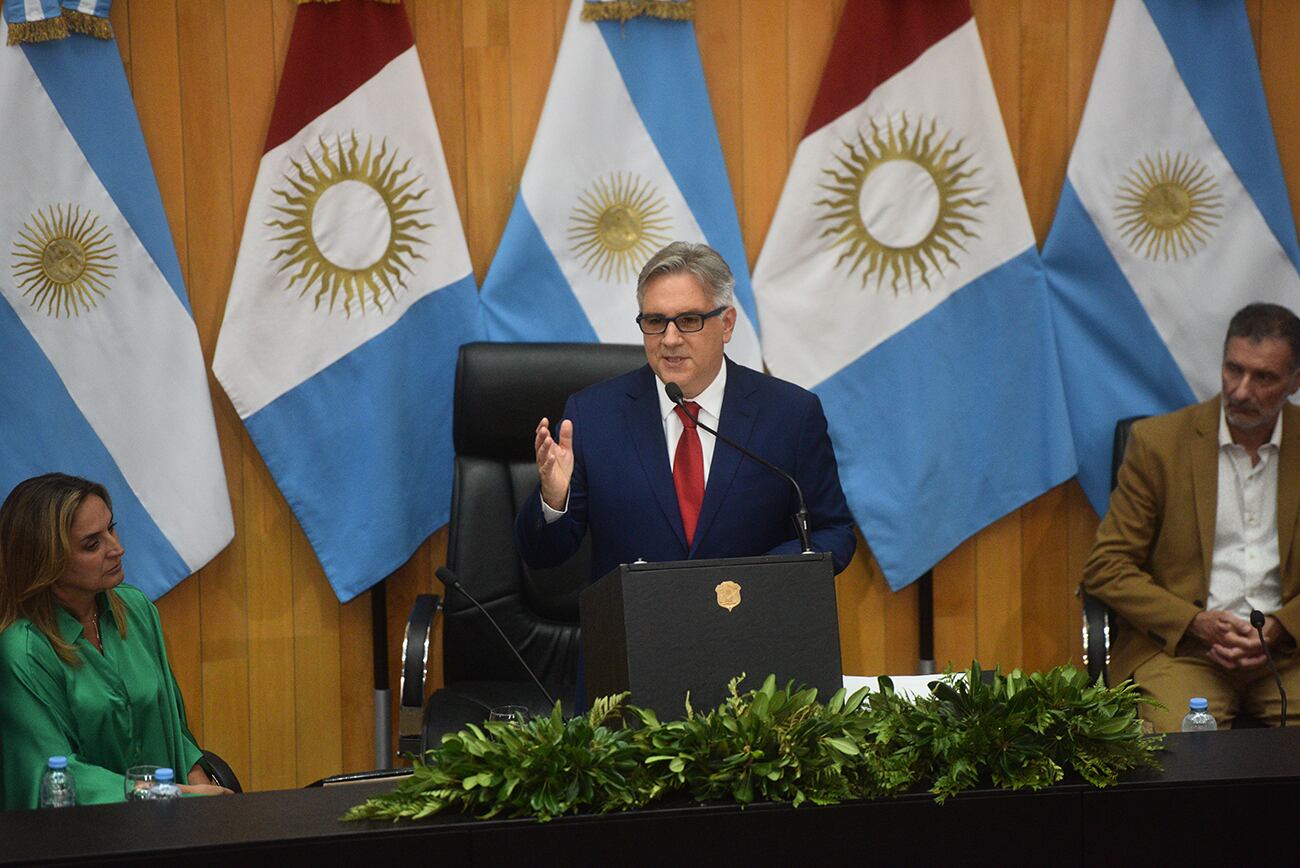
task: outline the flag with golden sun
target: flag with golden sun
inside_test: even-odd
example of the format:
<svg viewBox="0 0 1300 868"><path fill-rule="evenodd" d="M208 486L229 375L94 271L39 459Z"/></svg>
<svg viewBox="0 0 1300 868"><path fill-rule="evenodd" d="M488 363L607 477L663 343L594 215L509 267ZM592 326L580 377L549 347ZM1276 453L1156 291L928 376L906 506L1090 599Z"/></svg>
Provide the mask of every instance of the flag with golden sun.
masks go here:
<svg viewBox="0 0 1300 868"><path fill-rule="evenodd" d="M971 534L1073 475L1075 470L1038 251L975 24L966 0L848 0L810 116L754 273L765 360L773 373L813 390L823 402L848 504L892 588L912 582Z"/></svg>
<svg viewBox="0 0 1300 868"><path fill-rule="evenodd" d="M1113 430L1118 419L1169 411L1219 393L1223 337L1233 312L1255 300L1300 308L1300 250L1246 12L1240 0L1116 0L1052 226L1044 250L1081 484L1099 515L1108 505Z"/></svg>
<svg viewBox="0 0 1300 868"><path fill-rule="evenodd" d="M199 341L159 192L109 21L107 0L60 6L58 2L6 3L9 45L0 48L0 207L0 367L0 499L24 478L56 470L101 481L108 490L125 549L125 579L155 599L209 561L233 538L233 520Z"/></svg>
<svg viewBox="0 0 1300 868"><path fill-rule="evenodd" d="M242 238L213 368L311 544L338 597L344 602L390 574L448 517L452 476L451 413L453 380L459 346L481 337L481 316L466 243L416 48L402 4L344 0L299 6Z"/></svg>
<svg viewBox="0 0 1300 868"><path fill-rule="evenodd" d="M641 342L634 289L640 269L655 252L675 239L707 243L721 254L734 272L737 324L726 355L753 368L760 366L755 310L744 247L695 38L692 3L658 0L642 3L572 1L558 56L514 207L482 288L488 333L492 340Z"/></svg>

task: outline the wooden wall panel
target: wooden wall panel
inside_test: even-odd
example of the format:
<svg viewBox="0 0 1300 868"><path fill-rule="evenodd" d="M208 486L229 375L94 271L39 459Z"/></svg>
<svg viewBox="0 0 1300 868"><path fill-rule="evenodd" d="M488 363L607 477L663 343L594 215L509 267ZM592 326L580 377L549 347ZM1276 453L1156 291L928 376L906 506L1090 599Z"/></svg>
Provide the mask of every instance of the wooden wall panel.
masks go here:
<svg viewBox="0 0 1300 868"><path fill-rule="evenodd" d="M373 766L369 594L341 606L228 401L214 383L213 400L237 524L237 541L204 570L160 600L170 654L198 736L232 760L251 789L301 785L324 774ZM210 361L295 11L295 0L117 0L112 18L193 304L203 350ZM509 214L545 96L568 7L568 0L421 0L407 5L478 279L483 279ZM935 640L938 665L966 666L975 655L986 665L1043 667L1079 657L1078 604L1073 592L1098 522L1077 484L1069 482L965 541L934 569ZM752 268L807 117L844 0L697 0L697 40ZM1111 0L973 0L972 4L1039 243L1049 229L1110 11ZM845 670L861 673L912 671L917 653L915 588L890 593L864 544L851 567L837 579ZM1300 68L1300 5L1287 0L1248 0L1247 6L1293 204L1300 205ZM418 592L442 592L433 572L445 558L446 532L440 531L388 583L388 667L397 693L397 654L406 610Z"/></svg>
<svg viewBox="0 0 1300 868"><path fill-rule="evenodd" d="M785 132L788 126L786 12L784 0L751 0L745 3L741 24L741 99L742 167L741 198L746 204L740 224L746 251L758 251L771 221L790 161Z"/></svg>
<svg viewBox="0 0 1300 868"><path fill-rule="evenodd" d="M697 4L696 33L701 49L701 61L708 87L724 158L742 227L744 226L746 202L742 194L744 175L743 156L742 65L741 0L712 0L707 3Z"/></svg>
<svg viewBox="0 0 1300 868"><path fill-rule="evenodd" d="M824 0L789 0L786 25L788 59L786 72L788 104L786 134L787 150L792 162L798 143L802 139L812 105L836 31L844 2L828 3Z"/></svg>
<svg viewBox="0 0 1300 868"><path fill-rule="evenodd" d="M1059 96L1067 91L1067 69L1059 60L1068 54L1069 0L1027 3L1021 8L1020 103L1021 176L1031 222L1040 246L1052 222L1064 173L1064 163L1029 158L1041 152L1066 153L1069 147L1067 103ZM1069 598L1068 549L1061 544L1068 517L1068 500L1061 486L1021 509L1021 596L1024 612L1036 613L1021 622L1022 651L1015 660L1025 667L1044 668L1064 661L1069 656L1058 638L1069 630Z"/></svg>
<svg viewBox="0 0 1300 868"><path fill-rule="evenodd" d="M233 268L238 236L233 217L229 82L227 78L227 40L224 8L218 0L177 4L176 36L180 66L179 81L183 162L186 189L187 283L205 357L210 364ZM202 705L206 740L226 746L231 762L249 763L249 614L246 591L247 571L243 555L250 538L237 515L235 541L204 570L200 580L200 630L203 686ZM243 501L240 423L225 405L217 413L217 426L231 494L236 504ZM210 375L210 389L219 391Z"/></svg>
<svg viewBox="0 0 1300 868"><path fill-rule="evenodd" d="M245 540L244 561L247 614L248 693L257 699L248 706L248 786L259 789L290 787L297 783L293 695L283 687L293 684L293 615L291 542L294 520L287 505L277 492L265 466L241 424L239 428L241 497L236 503ZM231 178L233 230L237 238L242 232L276 92L278 60L277 35L285 37L283 14L278 29L275 7L259 0L225 4L226 66L230 139L229 169ZM218 388L213 391L219 416L235 419L235 411Z"/></svg>
<svg viewBox="0 0 1300 868"><path fill-rule="evenodd" d="M342 764L342 721L339 713L341 680L340 635L340 606L317 561L304 534L295 525L291 548L293 563L293 667L294 727L298 783L305 783L334 773Z"/></svg>
<svg viewBox="0 0 1300 868"><path fill-rule="evenodd" d="M1300 103L1295 96L1300 90L1300 65L1297 61L1297 48L1300 44L1300 12L1292 0L1261 0L1259 20L1255 30L1268 103L1280 149L1283 171L1286 178L1293 212L1300 210L1300 147L1287 146L1300 140Z"/></svg>

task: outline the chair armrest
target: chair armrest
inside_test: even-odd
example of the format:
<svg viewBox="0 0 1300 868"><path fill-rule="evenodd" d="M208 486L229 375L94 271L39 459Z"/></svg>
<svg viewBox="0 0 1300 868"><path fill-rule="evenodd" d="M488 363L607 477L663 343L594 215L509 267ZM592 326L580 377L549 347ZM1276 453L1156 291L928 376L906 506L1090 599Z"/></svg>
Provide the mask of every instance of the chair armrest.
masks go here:
<svg viewBox="0 0 1300 868"><path fill-rule="evenodd" d="M399 691L400 695L399 716L399 753L405 755L417 755L421 752L425 687L434 620L442 607L441 596L433 594L421 594L416 597L405 630L402 647L402 664Z"/></svg>
<svg viewBox="0 0 1300 868"><path fill-rule="evenodd" d="M243 793L242 788L237 777L232 769L220 756L213 752L204 750L199 762L200 766L216 784L231 790L236 793Z"/></svg>
<svg viewBox="0 0 1300 868"><path fill-rule="evenodd" d="M1094 682L1100 677L1105 684L1110 685L1108 666L1110 645L1113 627L1113 611L1102 601L1090 595L1080 586L1076 592L1083 604L1082 621L1083 657L1090 680Z"/></svg>

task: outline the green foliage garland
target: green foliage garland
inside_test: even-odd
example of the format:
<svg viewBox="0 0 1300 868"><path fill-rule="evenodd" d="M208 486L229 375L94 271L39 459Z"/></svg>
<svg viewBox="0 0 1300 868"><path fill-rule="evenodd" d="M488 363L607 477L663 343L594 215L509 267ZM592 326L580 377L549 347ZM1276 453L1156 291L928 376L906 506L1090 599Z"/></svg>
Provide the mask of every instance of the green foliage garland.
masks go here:
<svg viewBox="0 0 1300 868"><path fill-rule="evenodd" d="M1161 737L1144 734L1136 708L1146 700L1130 682L1110 689L1070 665L1027 676L1018 669L1005 676L995 670L988 684L976 662L963 680L937 679L931 696L912 701L896 695L888 678L881 678L879 692L840 690L823 706L811 688L778 687L770 675L759 689L740 693L741 676L729 684L729 697L715 709L697 714L687 698L685 719L663 722L650 710L624 705L627 694L600 699L586 716L563 720L559 708L519 725L491 722L447 735L393 791L349 810L344 819L414 819L449 810L483 818L501 815L547 820L570 813L622 811L644 806L673 794L701 802L789 801L794 806L893 796L925 786L939 802L984 782L1010 789L1046 787L1063 779L1067 767L1098 788L1113 784L1124 770L1156 766Z"/></svg>

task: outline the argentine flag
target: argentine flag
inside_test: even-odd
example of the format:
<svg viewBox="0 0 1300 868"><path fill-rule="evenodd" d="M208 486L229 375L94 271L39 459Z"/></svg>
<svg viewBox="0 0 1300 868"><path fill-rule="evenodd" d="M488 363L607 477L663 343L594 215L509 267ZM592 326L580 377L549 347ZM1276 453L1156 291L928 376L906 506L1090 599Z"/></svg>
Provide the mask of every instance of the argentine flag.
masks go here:
<svg viewBox="0 0 1300 868"><path fill-rule="evenodd" d="M652 254L673 240L706 242L721 254L734 272L738 320L727 355L743 364L761 369L753 295L735 208L690 21L643 16L626 21L583 19L584 0L573 0L545 104L513 210L482 289L489 339L504 341L587 341L641 343L634 288L639 271ZM648 5L680 17L690 6L662 2ZM603 17L605 3L588 3L588 17Z"/></svg>
<svg viewBox="0 0 1300 868"><path fill-rule="evenodd" d="M24 478L57 470L101 481L109 491L125 550L127 579L155 599L209 561L233 538L233 521L200 346L163 207L115 42L73 32L53 3L50 18L13 19L18 12L41 13L40 4L6 4L11 37L52 39L0 49L0 242L4 263L0 276L0 499ZM74 18L72 28L107 33L107 3L87 4L99 18L96 27Z"/></svg>
<svg viewBox="0 0 1300 868"><path fill-rule="evenodd" d="M848 0L822 80L754 275L762 325L764 354L772 373L811 389L822 399L848 504L887 580L895 591L913 581L972 534L1075 474L1074 462L1039 256L975 22L965 0Z"/></svg>
<svg viewBox="0 0 1300 868"><path fill-rule="evenodd" d="M1116 0L1053 225L1044 249L1067 398L1084 490L1100 515L1108 504L1112 435L1118 418L1166 412L1218 393L1224 336L1231 314L1252 300L1300 308L1300 252L1245 10L1240 0Z"/></svg>
<svg viewBox="0 0 1300 868"><path fill-rule="evenodd" d="M213 368L307 537L338 598L345 602L393 572L449 517L452 475L451 414L454 375L459 346L482 337L481 315L466 243L426 85L404 7L399 3L344 0L298 6L268 136L249 207Z"/></svg>

